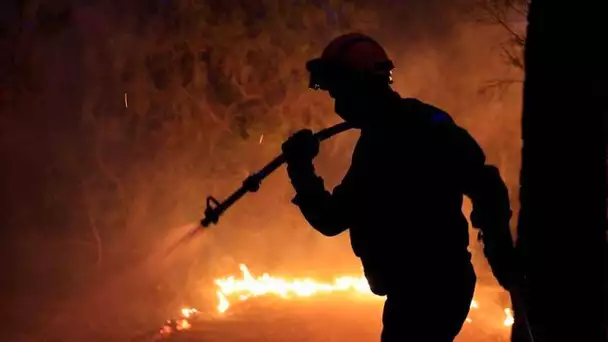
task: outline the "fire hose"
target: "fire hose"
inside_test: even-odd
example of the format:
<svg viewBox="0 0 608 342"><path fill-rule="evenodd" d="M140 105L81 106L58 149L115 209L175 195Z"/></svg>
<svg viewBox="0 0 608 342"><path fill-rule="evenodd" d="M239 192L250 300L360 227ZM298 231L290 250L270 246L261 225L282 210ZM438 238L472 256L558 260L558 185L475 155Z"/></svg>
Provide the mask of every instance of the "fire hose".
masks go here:
<svg viewBox="0 0 608 342"><path fill-rule="evenodd" d="M176 248L194 235L212 224L217 224L221 215L246 194L250 192L258 192L262 181L286 162L284 156L280 154L260 170L247 177L239 188L223 201L221 202L212 196L208 196L206 200L206 207L203 218L198 226L178 241L173 247L169 249L168 254ZM321 130L315 133L315 137L322 141L326 140L340 133L353 128L351 124L343 122Z"/></svg>
<svg viewBox="0 0 608 342"><path fill-rule="evenodd" d="M229 208L248 192L258 192L262 181L282 165L286 161L282 154L276 157L259 171L248 176L243 182L240 188L221 203L212 196L207 197L206 204L205 216L200 223L200 227L207 227L212 224L217 224L220 216ZM326 140L337 134L353 128L350 124L343 122L315 133L315 137L322 141Z"/></svg>

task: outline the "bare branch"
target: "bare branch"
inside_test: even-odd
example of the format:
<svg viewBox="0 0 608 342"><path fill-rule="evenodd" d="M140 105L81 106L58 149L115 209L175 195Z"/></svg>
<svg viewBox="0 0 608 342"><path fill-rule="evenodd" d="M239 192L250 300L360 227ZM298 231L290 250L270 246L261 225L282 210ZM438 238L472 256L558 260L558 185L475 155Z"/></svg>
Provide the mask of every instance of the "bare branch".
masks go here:
<svg viewBox="0 0 608 342"><path fill-rule="evenodd" d="M488 13L495 22L495 23L499 25L508 32L511 37L520 45L524 46L525 39L522 35L516 32L507 22L506 18L507 14L499 11L488 11Z"/></svg>
<svg viewBox="0 0 608 342"><path fill-rule="evenodd" d="M511 46L506 46L502 45L501 48L503 57L506 59L507 64L514 66L522 71L524 67L524 63L522 54L520 49L515 48Z"/></svg>
<svg viewBox="0 0 608 342"><path fill-rule="evenodd" d="M529 1L525 1L525 5L521 7L518 7L514 5L513 5L509 8L516 13L524 18L527 18L527 6L529 5Z"/></svg>
<svg viewBox="0 0 608 342"><path fill-rule="evenodd" d="M499 96L503 94L512 86L516 84L522 84L524 80L520 79L495 79L487 82L481 86L478 92L483 95L487 95L491 94L494 95L498 94Z"/></svg>
<svg viewBox="0 0 608 342"><path fill-rule="evenodd" d="M473 13L482 13L482 19L477 19L492 25L497 25L505 31L509 37L506 41L501 43L500 46L502 53L506 58L506 62L511 66L515 67L520 70L524 69L523 53L526 37L524 32L518 32L513 21L513 16L521 18L522 22L527 19L527 9L529 4L529 0L480 0L474 6Z"/></svg>

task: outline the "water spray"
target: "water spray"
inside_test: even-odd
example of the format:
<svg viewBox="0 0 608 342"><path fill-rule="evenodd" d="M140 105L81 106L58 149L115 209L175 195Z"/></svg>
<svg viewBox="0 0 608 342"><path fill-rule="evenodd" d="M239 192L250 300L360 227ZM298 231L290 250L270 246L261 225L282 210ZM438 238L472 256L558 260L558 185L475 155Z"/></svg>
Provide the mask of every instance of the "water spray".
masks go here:
<svg viewBox="0 0 608 342"><path fill-rule="evenodd" d="M182 237L173 247L169 249L168 253L170 253L180 245L186 242L199 233L203 231L212 224L217 224L221 215L229 208L233 205L246 194L250 192L258 192L262 181L285 163L285 157L281 154L276 157L259 171L252 174L245 179L240 187L223 201L221 202L212 196L208 196L206 200L206 207L203 218L198 226ZM354 128L351 124L343 122L321 130L314 135L321 141L326 140L338 134L350 129Z"/></svg>

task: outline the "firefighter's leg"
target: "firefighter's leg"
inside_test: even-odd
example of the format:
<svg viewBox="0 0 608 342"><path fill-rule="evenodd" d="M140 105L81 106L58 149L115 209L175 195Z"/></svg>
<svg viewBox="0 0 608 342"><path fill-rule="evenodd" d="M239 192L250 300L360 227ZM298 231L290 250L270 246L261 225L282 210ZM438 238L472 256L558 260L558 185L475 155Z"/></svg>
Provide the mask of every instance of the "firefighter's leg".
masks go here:
<svg viewBox="0 0 608 342"><path fill-rule="evenodd" d="M380 342L424 341L429 342L452 342L459 333L468 315L474 292L476 279L472 266L459 280L426 286L421 286L419 291L414 290L394 293L389 293L384 307L383 318L383 328Z"/></svg>

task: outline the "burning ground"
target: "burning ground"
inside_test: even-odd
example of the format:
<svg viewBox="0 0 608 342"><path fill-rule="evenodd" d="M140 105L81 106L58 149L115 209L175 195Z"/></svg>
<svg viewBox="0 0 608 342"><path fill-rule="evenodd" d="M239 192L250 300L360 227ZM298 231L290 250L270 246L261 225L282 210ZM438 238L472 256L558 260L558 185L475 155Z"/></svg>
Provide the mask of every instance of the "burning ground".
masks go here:
<svg viewBox="0 0 608 342"><path fill-rule="evenodd" d="M333 340L331 336L342 335L341 340L359 341L374 340L379 330L378 317L369 317L374 314L379 315L383 297L373 296L364 277L360 276L346 276L338 277L329 282L323 282L310 278L290 279L272 276L266 273L260 276L252 275L245 264L240 264L242 276L238 277L232 276L215 280L217 300L216 311L202 312L195 308L182 308L176 318L167 320L158 333L154 333L151 339L187 338L194 337L209 340L209 332L220 330L217 325L227 330L226 326L240 327L259 337L270 336L276 340ZM485 308L481 308L477 298L471 302L471 312L460 337L461 341L485 340L489 337L505 339L514 320L510 308L503 308L501 317L497 306L486 301ZM244 337L225 331L222 338L228 338L225 334L229 334L231 340L239 340ZM479 287L476 292L478 297L488 297L488 293ZM484 332L482 327L490 327L495 330L490 333ZM289 316L298 320L289 322ZM286 337L293 333L299 337ZM320 333L323 338L313 336ZM288 334L281 338L276 335ZM288 301L280 303L277 299Z"/></svg>

